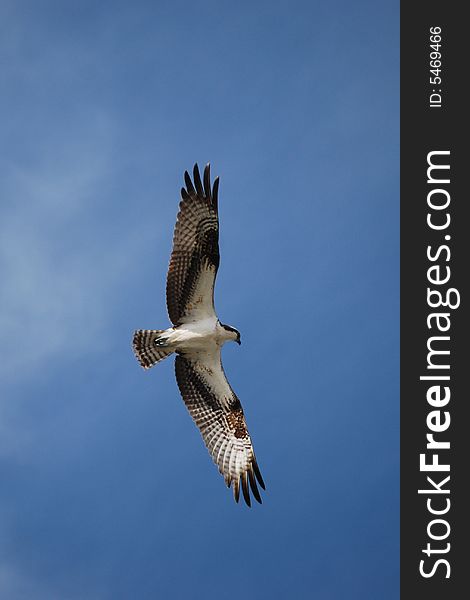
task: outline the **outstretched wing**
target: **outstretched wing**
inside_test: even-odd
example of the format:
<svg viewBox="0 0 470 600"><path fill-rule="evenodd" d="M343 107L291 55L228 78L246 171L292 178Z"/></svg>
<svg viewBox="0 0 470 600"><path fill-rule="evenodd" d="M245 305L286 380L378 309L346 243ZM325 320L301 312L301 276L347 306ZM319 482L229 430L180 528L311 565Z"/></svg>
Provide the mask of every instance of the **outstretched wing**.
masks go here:
<svg viewBox="0 0 470 600"><path fill-rule="evenodd" d="M228 383L223 370L220 357L220 350L211 353L180 354L176 357L175 366L176 377L181 394L190 413L201 433L208 450L223 476L228 487L233 486L234 499L239 502L240 484L245 502L251 507L249 488L257 501L261 504L261 500L256 481L265 490L265 486L258 467L240 402Z"/></svg>
<svg viewBox="0 0 470 600"><path fill-rule="evenodd" d="M202 184L197 163L193 169L194 186L188 173L184 172L186 187L181 190L182 199L174 233L173 246L167 278L166 294L169 317L174 325L200 320L215 315L213 296L216 275L219 264L219 248L218 244L219 232L217 202L219 181L216 177L212 191L210 185L210 166L206 165Z"/></svg>

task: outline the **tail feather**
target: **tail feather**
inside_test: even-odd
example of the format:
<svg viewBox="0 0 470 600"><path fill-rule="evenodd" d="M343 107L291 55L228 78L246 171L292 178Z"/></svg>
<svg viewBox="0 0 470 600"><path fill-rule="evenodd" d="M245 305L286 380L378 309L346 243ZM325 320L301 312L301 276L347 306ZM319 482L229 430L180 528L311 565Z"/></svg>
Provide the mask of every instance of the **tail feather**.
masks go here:
<svg viewBox="0 0 470 600"><path fill-rule="evenodd" d="M133 347L134 353L141 366L145 369L148 369L171 354L173 353L173 349L157 346L155 343L165 330L138 330L134 332L133 343Z"/></svg>

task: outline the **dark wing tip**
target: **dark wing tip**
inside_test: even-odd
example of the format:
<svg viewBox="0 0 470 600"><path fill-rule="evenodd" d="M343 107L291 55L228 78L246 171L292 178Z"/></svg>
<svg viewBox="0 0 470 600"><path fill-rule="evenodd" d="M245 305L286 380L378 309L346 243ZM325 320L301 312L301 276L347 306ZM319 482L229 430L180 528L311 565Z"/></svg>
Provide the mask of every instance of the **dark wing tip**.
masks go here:
<svg viewBox="0 0 470 600"><path fill-rule="evenodd" d="M216 211L217 211L218 207L218 197L219 181L219 177L217 176L214 181L213 185L212 194L212 203Z"/></svg>
<svg viewBox="0 0 470 600"><path fill-rule="evenodd" d="M265 484L262 477L258 466L255 457L252 462L252 465L254 473L258 482L264 491L266 489Z"/></svg>
<svg viewBox="0 0 470 600"><path fill-rule="evenodd" d="M207 163L204 170L204 177L203 175L204 183L204 190L206 198L210 200L211 196L210 177L210 163Z"/></svg>
<svg viewBox="0 0 470 600"><path fill-rule="evenodd" d="M188 194L193 195L195 195L195 190L189 174L188 171L185 171L184 176L184 178Z"/></svg>
<svg viewBox="0 0 470 600"><path fill-rule="evenodd" d="M183 200L188 200L190 197L187 191L183 186L181 189L181 196Z"/></svg>
<svg viewBox="0 0 470 600"><path fill-rule="evenodd" d="M259 491L257 487L256 480L254 476L252 468L248 471L248 475L250 484L251 491L258 503L262 504L262 500Z"/></svg>
<svg viewBox="0 0 470 600"><path fill-rule="evenodd" d="M244 499L248 507L251 507L251 501L249 493L247 473L243 472L241 476L242 490Z"/></svg>
<svg viewBox="0 0 470 600"><path fill-rule="evenodd" d="M239 479L234 479L233 482L233 491L235 502L237 503L239 502L240 488L239 483Z"/></svg>
<svg viewBox="0 0 470 600"><path fill-rule="evenodd" d="M195 163L193 170L193 174L194 184L196 188L198 195L203 196L204 194L203 188L200 176L199 169L197 163Z"/></svg>
<svg viewBox="0 0 470 600"><path fill-rule="evenodd" d="M233 486L233 493L235 502L238 503L240 496L240 487L245 502L248 507L251 507L251 503L250 490L258 503L262 505L262 499L257 485L255 476L256 472L252 465L249 470L242 473L238 479L226 478L227 487ZM260 483L265 490L264 483L261 478Z"/></svg>
<svg viewBox="0 0 470 600"><path fill-rule="evenodd" d="M185 194L184 196L182 191L182 197L186 199L197 194L199 196L208 199L210 204L212 204L217 212L219 180L219 177L216 177L213 184L212 190L211 191L210 172L210 163L207 163L204 168L203 181L201 179L198 164L195 162L193 169L193 181L187 171L184 172L184 179L186 187Z"/></svg>

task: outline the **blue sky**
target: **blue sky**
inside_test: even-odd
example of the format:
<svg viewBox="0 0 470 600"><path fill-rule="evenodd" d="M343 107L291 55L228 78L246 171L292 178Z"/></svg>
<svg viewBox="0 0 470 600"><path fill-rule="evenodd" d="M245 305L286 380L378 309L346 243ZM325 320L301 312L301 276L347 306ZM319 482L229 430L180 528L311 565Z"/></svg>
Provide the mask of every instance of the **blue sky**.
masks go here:
<svg viewBox="0 0 470 600"><path fill-rule="evenodd" d="M86 2L6 2L0 4L0 104L2 116L0 199L0 339L0 596L9 600L74 600L286 598L351 599L398 599L398 258L399 31L398 2ZM263 505L249 509L233 502L178 394L171 358L146 374L133 358L130 343L134 328L166 328L165 279L183 171L210 160L213 174L220 175L221 260L215 301L221 320L241 330L243 346L225 345L224 368L243 405L267 489Z"/></svg>

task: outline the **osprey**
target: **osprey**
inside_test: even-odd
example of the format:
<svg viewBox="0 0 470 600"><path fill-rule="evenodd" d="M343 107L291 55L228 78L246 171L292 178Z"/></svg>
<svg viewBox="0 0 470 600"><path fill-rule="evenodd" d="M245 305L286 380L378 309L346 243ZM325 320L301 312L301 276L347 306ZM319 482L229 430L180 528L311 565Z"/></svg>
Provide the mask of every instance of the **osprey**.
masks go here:
<svg viewBox="0 0 470 600"><path fill-rule="evenodd" d="M240 333L234 328L220 322L214 309L214 287L219 264L218 177L211 188L209 163L205 168L202 184L197 163L193 170L194 184L186 170L184 176L186 187L181 189L181 200L174 233L173 246L166 282L166 296L168 313L173 326L164 330L139 330L134 332L133 345L134 352L143 369L148 369L175 352L175 375L180 392L213 460L224 477L227 487L233 486L234 501L239 502L240 484L246 505L251 506L249 489L260 504L261 499L257 484L266 489L257 463L240 402L227 380L221 362L221 349L224 343L230 340L240 344Z"/></svg>

